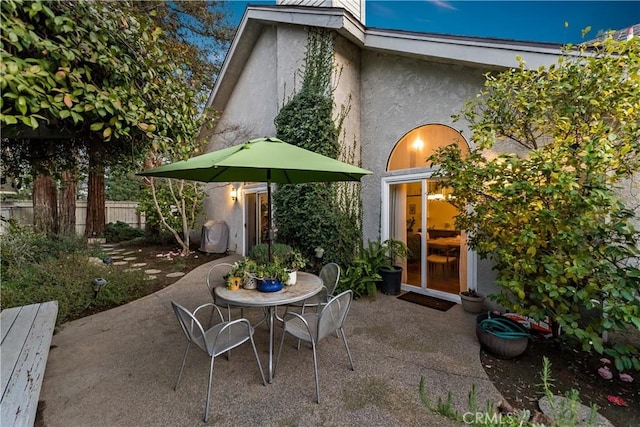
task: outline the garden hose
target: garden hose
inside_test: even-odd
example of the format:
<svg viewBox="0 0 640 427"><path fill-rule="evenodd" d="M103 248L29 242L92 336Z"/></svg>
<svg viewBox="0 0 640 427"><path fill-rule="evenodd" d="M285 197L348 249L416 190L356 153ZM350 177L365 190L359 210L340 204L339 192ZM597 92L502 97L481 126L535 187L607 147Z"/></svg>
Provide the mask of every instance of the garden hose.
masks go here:
<svg viewBox="0 0 640 427"><path fill-rule="evenodd" d="M491 318L491 313L489 313L487 319L483 320L479 323L480 328L487 332L492 334L500 338L509 339L514 339L529 338L530 334L524 330L522 326L509 319L502 317Z"/></svg>

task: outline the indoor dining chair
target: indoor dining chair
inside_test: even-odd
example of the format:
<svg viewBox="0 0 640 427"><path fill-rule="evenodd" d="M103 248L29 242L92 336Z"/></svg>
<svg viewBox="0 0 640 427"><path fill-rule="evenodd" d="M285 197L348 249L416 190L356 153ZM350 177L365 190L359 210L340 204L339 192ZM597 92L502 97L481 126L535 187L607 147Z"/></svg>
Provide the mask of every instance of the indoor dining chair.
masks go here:
<svg viewBox="0 0 640 427"><path fill-rule="evenodd" d="M317 347L318 343L328 336L339 331L342 336L352 370L355 370L353 360L348 345L346 336L343 327L352 300L353 294L353 290L348 290L330 299L320 312L310 312L302 314L292 312L288 312L284 314L283 332L277 359L276 360L276 369L278 367L286 334L289 333L299 340L305 341L311 343L313 354L314 371L316 386L317 402L320 403L320 392L317 361Z"/></svg>
<svg viewBox="0 0 640 427"><path fill-rule="evenodd" d="M206 400L204 418L204 423L208 421L214 363L215 357L232 349L248 341L251 342L263 383L266 387L264 374L253 338L253 329L248 320L242 318L232 321L225 321L220 308L214 304L210 303L203 304L191 312L177 303L172 301L172 306L187 340L187 346L185 350L175 388L176 391L181 380L188 352L192 343L211 357ZM212 311L218 314L220 321L205 331L196 317L197 311L210 306Z"/></svg>

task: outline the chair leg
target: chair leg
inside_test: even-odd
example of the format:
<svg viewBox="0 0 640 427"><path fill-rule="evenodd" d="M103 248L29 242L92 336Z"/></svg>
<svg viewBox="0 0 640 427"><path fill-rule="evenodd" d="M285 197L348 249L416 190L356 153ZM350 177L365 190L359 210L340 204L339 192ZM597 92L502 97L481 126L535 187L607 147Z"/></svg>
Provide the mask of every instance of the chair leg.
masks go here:
<svg viewBox="0 0 640 427"><path fill-rule="evenodd" d="M317 359L316 348L315 339L310 342L312 343L313 353L314 370L316 385L317 402L319 405L320 401L320 391L318 374Z"/></svg>
<svg viewBox="0 0 640 427"><path fill-rule="evenodd" d="M211 359L209 375L208 384L206 403L205 407L204 422L207 423L208 419L210 400L211 388L213 371L214 367L214 363L215 357L213 356L212 355Z"/></svg>
<svg viewBox="0 0 640 427"><path fill-rule="evenodd" d="M345 346L348 355L352 370L355 370L354 363L348 346L346 336L344 332L343 328L339 328L341 332Z"/></svg>
<svg viewBox="0 0 640 427"><path fill-rule="evenodd" d="M180 369L179 374L174 390L177 390L177 388L181 380L185 363L190 346L191 342L188 342L185 350Z"/></svg>

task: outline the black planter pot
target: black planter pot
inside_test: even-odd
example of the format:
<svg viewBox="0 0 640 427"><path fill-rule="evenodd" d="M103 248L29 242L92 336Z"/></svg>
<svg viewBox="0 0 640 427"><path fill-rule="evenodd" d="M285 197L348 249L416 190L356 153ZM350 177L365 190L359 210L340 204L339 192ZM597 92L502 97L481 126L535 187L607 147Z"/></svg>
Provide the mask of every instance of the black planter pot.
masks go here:
<svg viewBox="0 0 640 427"><path fill-rule="evenodd" d="M383 267L378 270L378 272L382 278L381 289L384 294L393 295L399 295L401 288L402 274L403 268L398 266L394 266L391 268L387 268Z"/></svg>

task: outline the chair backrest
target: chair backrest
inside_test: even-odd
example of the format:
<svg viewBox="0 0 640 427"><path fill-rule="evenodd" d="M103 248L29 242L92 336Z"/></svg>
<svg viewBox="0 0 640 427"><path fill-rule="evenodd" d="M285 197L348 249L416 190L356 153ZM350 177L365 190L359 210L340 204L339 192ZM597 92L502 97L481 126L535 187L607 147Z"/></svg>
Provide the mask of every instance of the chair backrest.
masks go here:
<svg viewBox="0 0 640 427"><path fill-rule="evenodd" d="M322 280L324 285L327 290L328 296L332 296L334 293L340 277L340 266L336 263L328 263L322 267L319 276Z"/></svg>
<svg viewBox="0 0 640 427"><path fill-rule="evenodd" d="M224 276L228 274L233 266L229 263L220 263L212 266L207 274L207 278L206 282L210 293L215 299L214 288L220 286L225 286L225 280Z"/></svg>
<svg viewBox="0 0 640 427"><path fill-rule="evenodd" d="M206 351L206 338L204 330L199 322L191 312L176 302L172 301L171 303L177 318L188 341L193 342L204 350Z"/></svg>
<svg viewBox="0 0 640 427"><path fill-rule="evenodd" d="M353 290L347 290L332 298L323 309L320 314L318 319L317 340L318 341L340 329L343 325L349 310L353 295Z"/></svg>

